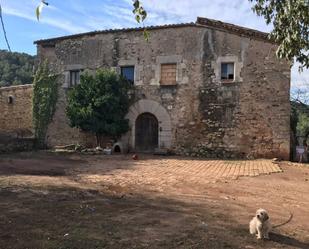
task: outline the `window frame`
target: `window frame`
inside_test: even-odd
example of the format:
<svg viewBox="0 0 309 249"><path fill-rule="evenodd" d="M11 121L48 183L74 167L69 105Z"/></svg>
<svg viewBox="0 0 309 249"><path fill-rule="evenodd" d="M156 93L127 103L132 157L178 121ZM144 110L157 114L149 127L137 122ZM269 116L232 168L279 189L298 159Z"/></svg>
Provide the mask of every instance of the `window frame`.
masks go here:
<svg viewBox="0 0 309 249"><path fill-rule="evenodd" d="M235 73L236 73L235 69L236 63L232 61L224 61L220 63L220 81L224 83L234 82L235 80L235 75L236 77ZM231 79L229 78L229 74L228 65L233 65L233 78ZM227 65L226 74L226 78L221 77L223 76L222 68L224 64Z"/></svg>
<svg viewBox="0 0 309 249"><path fill-rule="evenodd" d="M75 70L70 70L69 73L70 74L69 77L69 86L70 88L75 86L79 84L80 84L80 75L82 71L81 69L73 69ZM74 74L75 75L74 78L74 82L73 82L72 78L73 79L72 75ZM78 75L78 78L75 76Z"/></svg>
<svg viewBox="0 0 309 249"><path fill-rule="evenodd" d="M123 65L121 66L120 67L120 75L126 79L131 85L135 85L135 65ZM133 81L129 79L127 79L123 73L123 69L124 69L126 68L133 68Z"/></svg>

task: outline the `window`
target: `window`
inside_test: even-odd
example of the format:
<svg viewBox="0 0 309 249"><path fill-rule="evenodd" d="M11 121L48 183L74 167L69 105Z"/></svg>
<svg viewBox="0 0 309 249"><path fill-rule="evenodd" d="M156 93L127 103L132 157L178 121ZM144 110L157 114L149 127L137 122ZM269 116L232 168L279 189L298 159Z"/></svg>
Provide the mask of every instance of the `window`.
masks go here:
<svg viewBox="0 0 309 249"><path fill-rule="evenodd" d="M11 94L9 97L8 95L8 104L13 104L14 100L14 98Z"/></svg>
<svg viewBox="0 0 309 249"><path fill-rule="evenodd" d="M71 71L70 72L70 87L76 86L76 85L80 83L80 70L73 70Z"/></svg>
<svg viewBox="0 0 309 249"><path fill-rule="evenodd" d="M221 66L221 80L234 80L234 63L222 63Z"/></svg>
<svg viewBox="0 0 309 249"><path fill-rule="evenodd" d="M133 85L134 83L134 66L123 66L125 67L121 67L121 75L126 79Z"/></svg>
<svg viewBox="0 0 309 249"><path fill-rule="evenodd" d="M174 64L161 64L161 75L160 84L163 85L175 85L176 83L176 69L177 71L176 63L172 63Z"/></svg>

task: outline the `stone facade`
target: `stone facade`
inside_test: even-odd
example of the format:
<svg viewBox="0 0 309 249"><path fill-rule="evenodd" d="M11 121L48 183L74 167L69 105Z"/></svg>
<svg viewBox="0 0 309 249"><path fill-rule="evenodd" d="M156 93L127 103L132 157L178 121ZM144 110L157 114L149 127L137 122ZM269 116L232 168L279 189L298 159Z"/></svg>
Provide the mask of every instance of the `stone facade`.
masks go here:
<svg viewBox="0 0 309 249"><path fill-rule="evenodd" d="M33 138L32 111L32 98L33 90L32 85L21 85L19 86L4 87L0 88L0 153L5 152L31 150L33 146L34 139Z"/></svg>
<svg viewBox="0 0 309 249"><path fill-rule="evenodd" d="M120 73L120 66L134 66L134 100L127 116L130 122L130 131L121 138L122 145L130 151L134 151L136 138L135 125L138 116L144 113L154 114L158 122L158 150L168 149L180 154L211 157L277 157L288 159L290 142L289 127L290 104L289 100L290 78L290 62L277 59L275 53L277 45L267 39L267 34L229 24L202 18L198 18L196 23L150 27L150 42L145 41L141 29L113 30L89 33L38 41L38 55L41 60L48 59L54 70L62 75L60 79L60 96L53 121L49 126L47 142L51 146L75 143L92 143L94 138L69 127L65 114L66 96L70 83L70 70L95 70L99 68L111 68ZM161 69L164 64L176 64L176 84L166 85L161 84ZM221 80L222 63L234 63L233 80ZM175 71L167 72L166 77L174 77Z"/></svg>
<svg viewBox="0 0 309 249"><path fill-rule="evenodd" d="M32 115L32 98L33 90L32 85L21 85L17 86L5 87L0 88L0 133L14 133L20 137L29 137L33 136Z"/></svg>

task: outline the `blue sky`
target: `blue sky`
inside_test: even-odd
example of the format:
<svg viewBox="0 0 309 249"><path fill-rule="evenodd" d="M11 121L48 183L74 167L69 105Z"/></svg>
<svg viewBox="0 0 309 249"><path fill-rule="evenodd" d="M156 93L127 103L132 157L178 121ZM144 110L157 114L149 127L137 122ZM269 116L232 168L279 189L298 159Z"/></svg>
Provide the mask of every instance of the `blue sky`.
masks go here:
<svg viewBox="0 0 309 249"><path fill-rule="evenodd" d="M132 12L132 0L47 0L51 4L43 10L40 22L36 21L35 9L40 0L0 0L3 9L4 19L12 51L24 52L32 54L36 54L36 48L33 44L34 40L90 31L114 28L133 27L138 26L135 21ZM148 17L146 21L146 25L155 25L188 22L194 22L197 16L207 17L267 32L271 31L271 27L266 25L263 19L255 15L251 9L252 4L247 0L235 0L231 1L223 0L142 0L144 6L148 13ZM309 84L309 69L300 74L298 74L297 65L292 68L292 84L294 88L302 88ZM6 48L2 32L0 33L0 49Z"/></svg>

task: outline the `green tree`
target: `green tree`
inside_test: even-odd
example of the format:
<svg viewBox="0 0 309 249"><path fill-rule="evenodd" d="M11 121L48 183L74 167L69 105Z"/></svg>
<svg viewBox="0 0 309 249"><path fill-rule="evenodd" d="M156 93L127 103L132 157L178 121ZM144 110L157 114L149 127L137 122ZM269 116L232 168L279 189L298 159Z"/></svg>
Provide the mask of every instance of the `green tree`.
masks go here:
<svg viewBox="0 0 309 249"><path fill-rule="evenodd" d="M43 148L45 144L45 139L48 127L48 125L51 121L56 108L56 104L58 96L58 91L57 76L52 74L49 69L47 61L43 62L45 63L40 64L37 70L34 78L33 87L33 122L35 133L36 143L36 147Z"/></svg>
<svg viewBox="0 0 309 249"><path fill-rule="evenodd" d="M273 40L279 43L277 54L278 58L284 58L293 61L294 57L301 65L300 69L309 68L309 0L248 0L255 3L253 9L257 14L265 19L267 24L273 24L273 29L270 35Z"/></svg>
<svg viewBox="0 0 309 249"><path fill-rule="evenodd" d="M297 129L297 125L299 121L299 104L293 101L291 101L291 105L290 122L290 126L291 130L293 133L292 135L296 137Z"/></svg>
<svg viewBox="0 0 309 249"><path fill-rule="evenodd" d="M306 138L305 139L306 141L309 135L309 117L308 113L303 112L299 112L297 127L297 130L298 134Z"/></svg>
<svg viewBox="0 0 309 249"><path fill-rule="evenodd" d="M87 72L81 75L81 83L69 91L68 96L68 103L66 111L71 127L77 127L84 131L93 132L96 136L97 142L97 146L100 146L100 137L103 135L117 139L122 134L128 131L128 121L125 117L129 107L129 97L128 93L130 85L126 80L112 71L108 70L98 70L94 75Z"/></svg>
<svg viewBox="0 0 309 249"><path fill-rule="evenodd" d="M0 50L0 87L5 86L25 84L31 84L33 80L33 70L35 57L24 53L9 52L5 50Z"/></svg>

